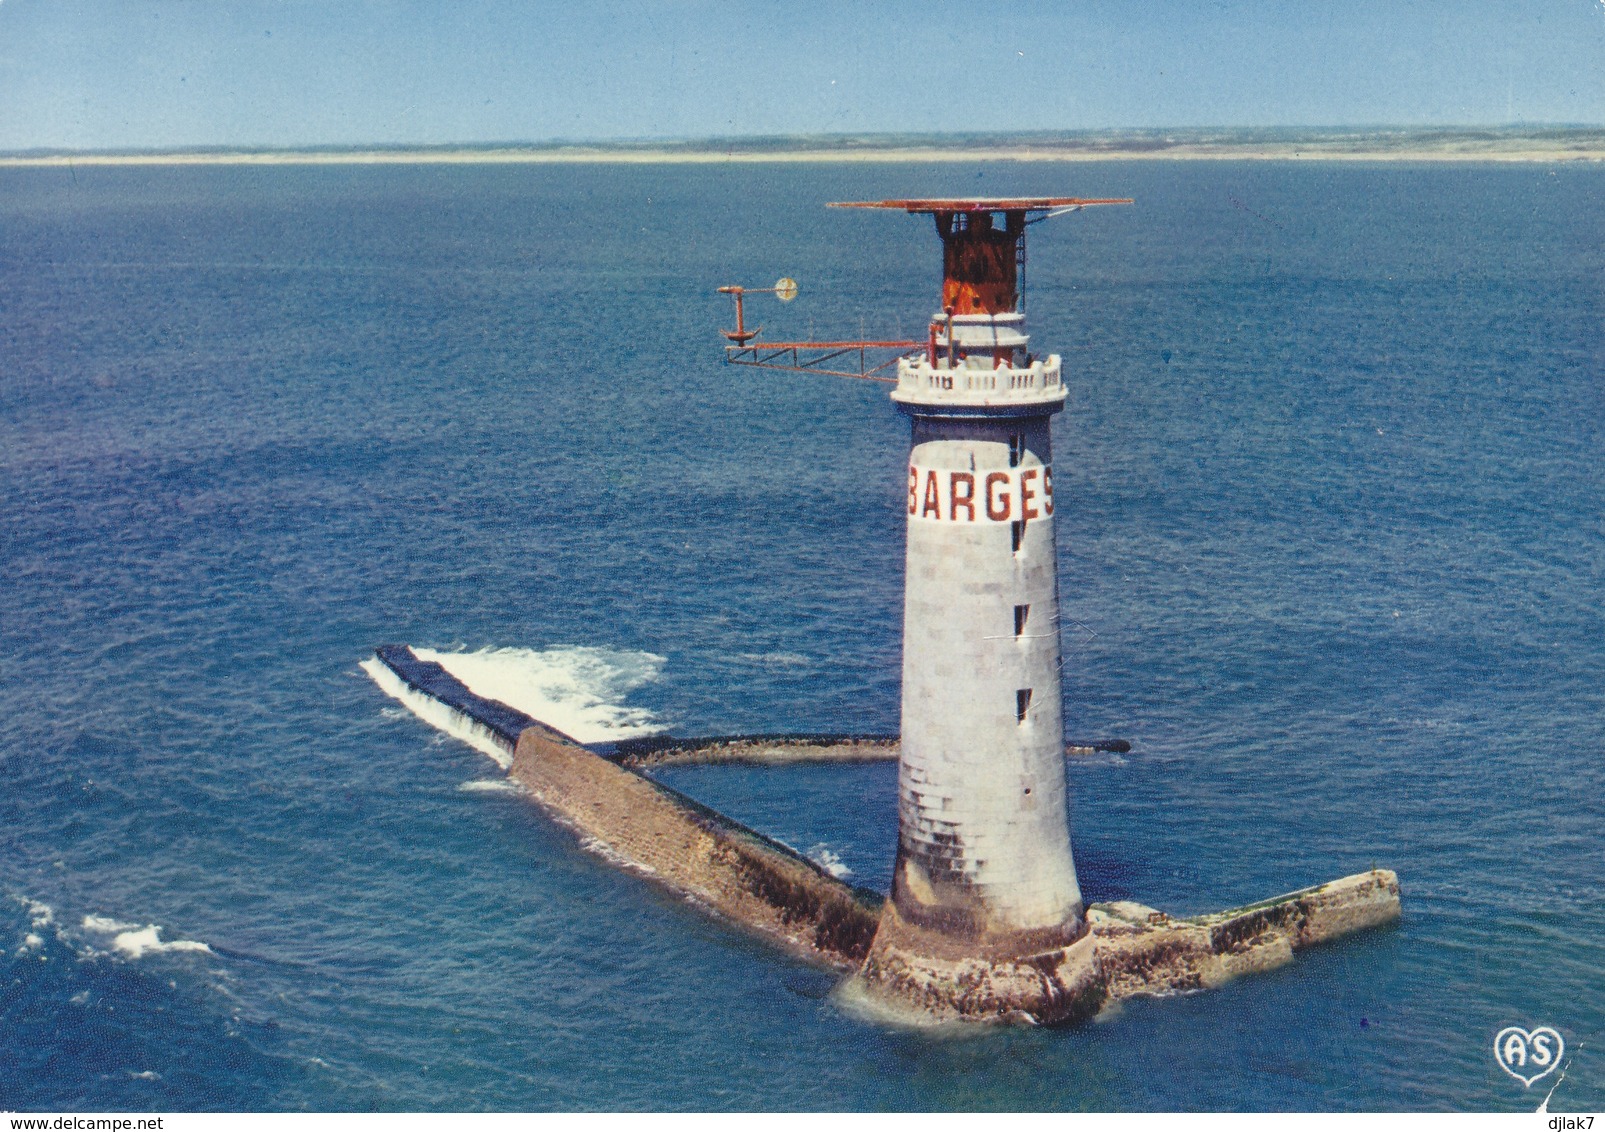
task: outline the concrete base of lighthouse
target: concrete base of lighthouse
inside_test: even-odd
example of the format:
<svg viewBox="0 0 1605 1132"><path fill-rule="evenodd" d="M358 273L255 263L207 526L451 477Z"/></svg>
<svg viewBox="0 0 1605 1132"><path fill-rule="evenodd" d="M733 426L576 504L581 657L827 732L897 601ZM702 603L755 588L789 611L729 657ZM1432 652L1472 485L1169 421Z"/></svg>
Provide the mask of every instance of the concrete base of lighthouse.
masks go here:
<svg viewBox="0 0 1605 1132"><path fill-rule="evenodd" d="M1094 936L1081 921L1078 936L1067 941L1061 932L1027 932L996 938L958 936L917 927L904 920L891 900L883 906L876 935L859 973L867 991L886 1004L917 1015L919 1021L1019 1021L1043 1024L1068 1024L1091 1018L1102 1006L1106 997L1105 982L1098 967Z"/></svg>
<svg viewBox="0 0 1605 1132"><path fill-rule="evenodd" d="M1066 400L1058 357L1017 366L990 351L978 356L901 362L894 400L911 419L899 795L899 843L891 893L859 975L868 996L931 1021L1025 1019L1041 1023L1071 1022L1094 1015L1105 997L1070 850L1064 748L1050 419ZM1011 352L1025 342L1014 315L952 327L995 337Z"/></svg>

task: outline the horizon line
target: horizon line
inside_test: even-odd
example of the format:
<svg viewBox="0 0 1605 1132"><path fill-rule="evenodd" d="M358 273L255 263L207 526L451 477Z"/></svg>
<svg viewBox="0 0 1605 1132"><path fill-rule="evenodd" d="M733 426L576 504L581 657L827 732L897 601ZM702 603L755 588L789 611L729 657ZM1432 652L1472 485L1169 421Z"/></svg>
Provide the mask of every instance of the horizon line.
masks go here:
<svg viewBox="0 0 1605 1132"><path fill-rule="evenodd" d="M15 166L186 164L601 163L667 163L855 161L1070 161L1191 158L1312 160L1605 160L1605 125L1570 123L1528 123L1517 125L1438 125L1103 127L1072 130L812 133L695 137L427 143L206 144L153 147L34 147L0 152L0 165Z"/></svg>

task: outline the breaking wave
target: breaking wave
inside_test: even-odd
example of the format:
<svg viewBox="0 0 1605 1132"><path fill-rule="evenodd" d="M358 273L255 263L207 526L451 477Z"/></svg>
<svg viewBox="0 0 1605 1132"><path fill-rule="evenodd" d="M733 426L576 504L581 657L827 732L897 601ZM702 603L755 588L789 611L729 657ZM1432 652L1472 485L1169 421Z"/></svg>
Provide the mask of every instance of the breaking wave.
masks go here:
<svg viewBox="0 0 1605 1132"><path fill-rule="evenodd" d="M110 944L113 950L131 959L137 959L149 953L180 952L211 952L211 948L203 942L182 939L167 941L160 940L161 926L152 924L142 925L126 923L105 917L89 915L83 918L82 927L88 932L111 937Z"/></svg>
<svg viewBox="0 0 1605 1132"><path fill-rule="evenodd" d="M463 742L491 758L505 770L512 765L512 752L501 737L479 722L411 687L375 657L368 657L359 665L383 692L400 702L416 717L440 731Z"/></svg>
<svg viewBox="0 0 1605 1132"><path fill-rule="evenodd" d="M95 959L113 953L135 960L147 954L174 952L212 952L211 947L203 942L182 939L161 940L161 925L132 923L94 914L84 916L76 932L59 922L54 908L44 902L21 896L13 896L14 900L24 908L30 924L17 950L18 955L40 950L45 947L47 935L69 949L81 960ZM81 933L93 937L111 951L83 942Z"/></svg>
<svg viewBox="0 0 1605 1132"><path fill-rule="evenodd" d="M544 650L524 648L487 648L471 652L446 652L416 647L412 650L419 660L437 663L477 695L507 705L583 743L610 742L660 733L666 727L651 710L624 705L626 694L659 678L666 658L648 652L565 645ZM375 658L368 658L360 666L386 692L432 726L466 742L507 768L512 756L489 731L455 711L408 687Z"/></svg>
<svg viewBox="0 0 1605 1132"><path fill-rule="evenodd" d="M412 650L422 660L438 663L478 695L503 702L581 742L607 742L659 733L665 728L650 710L623 706L622 701L628 693L659 678L666 658L651 653L588 647L559 647L551 649L488 648L468 653L442 653L427 649Z"/></svg>
<svg viewBox="0 0 1605 1132"><path fill-rule="evenodd" d="M457 788L459 792L476 793L506 793L521 794L525 792L523 787L517 782L509 778L485 779L467 781L460 784Z"/></svg>
<svg viewBox="0 0 1605 1132"><path fill-rule="evenodd" d="M824 843L814 845L807 858L837 879L846 880L854 875L853 870L843 862L840 856Z"/></svg>

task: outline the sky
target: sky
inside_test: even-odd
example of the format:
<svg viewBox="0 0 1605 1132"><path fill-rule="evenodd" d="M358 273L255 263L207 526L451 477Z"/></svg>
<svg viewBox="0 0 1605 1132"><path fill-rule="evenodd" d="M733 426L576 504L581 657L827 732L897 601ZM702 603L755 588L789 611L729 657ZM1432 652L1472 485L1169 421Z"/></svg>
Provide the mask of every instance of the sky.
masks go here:
<svg viewBox="0 0 1605 1132"><path fill-rule="evenodd" d="M1605 124L1605 0L1252 0L1163 0L958 3L942 0L872 3L521 0L0 0L0 150L484 143L806 134L1060 130L1210 126L1279 126Z"/></svg>

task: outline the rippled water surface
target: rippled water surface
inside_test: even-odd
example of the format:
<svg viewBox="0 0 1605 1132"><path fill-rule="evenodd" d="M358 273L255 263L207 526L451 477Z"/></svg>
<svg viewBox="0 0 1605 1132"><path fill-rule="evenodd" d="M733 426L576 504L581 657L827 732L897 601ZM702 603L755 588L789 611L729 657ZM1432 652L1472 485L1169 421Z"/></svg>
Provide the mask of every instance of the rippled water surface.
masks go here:
<svg viewBox="0 0 1605 1132"><path fill-rule="evenodd" d="M1532 1109L1554 1078L1526 1091L1493 1064L1491 1037L1506 1024L1555 1026L1576 1056L1551 1108L1605 1108L1605 852L1600 378L1605 367L1605 171L1588 167L1133 163L1007 166L0 170L0 1109L613 1108ZM917 336L934 303L938 248L927 220L824 210L828 199L1062 191L1139 200L1033 228L1028 311L1037 347L1065 355L1071 404L1055 424L1069 731L1131 740L1131 755L1071 764L1075 855L1090 899L1132 897L1180 913L1227 907L1382 863L1402 876L1405 919L1208 995L1137 1003L1084 1028L944 1037L880 1029L843 1011L828 976L796 965L593 857L497 780L496 764L402 711L356 667L377 644L525 650L563 711L688 734L897 728L905 424L876 385L721 367L722 283L799 278L804 296L788 308L755 299L752 317L780 335ZM674 786L883 887L896 834L893 766L665 770Z"/></svg>

